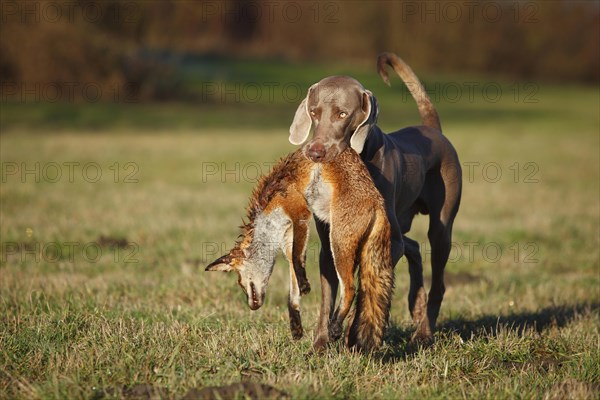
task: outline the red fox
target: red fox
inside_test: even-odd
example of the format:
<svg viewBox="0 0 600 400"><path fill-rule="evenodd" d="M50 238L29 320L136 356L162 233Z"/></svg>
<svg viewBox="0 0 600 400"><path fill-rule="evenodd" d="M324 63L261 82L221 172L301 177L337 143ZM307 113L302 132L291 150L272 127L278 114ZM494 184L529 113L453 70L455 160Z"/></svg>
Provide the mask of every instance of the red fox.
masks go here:
<svg viewBox="0 0 600 400"><path fill-rule="evenodd" d="M263 304L269 278L273 270L276 255L281 249L288 260L290 271L290 290L288 306L292 333L295 340L303 336L300 315L300 296L310 290L305 273L305 255L308 236L308 221L312 211L319 220L329 224L331 249L340 285L340 301L329 321L327 342L341 338L344 323L354 300L356 291L354 279L356 268L359 278L357 302L347 336L348 346L364 351L371 351L381 345L388 320L394 283L394 273L391 257L390 238L391 232L382 197L375 187L366 167L354 150L347 148L332 162L314 163L300 149L281 160L267 176L263 177L255 189L247 209L247 222L242 227L242 237L230 252L208 265L206 271L235 271L238 275L238 282L246 294L249 307L254 311ZM318 351L324 343L319 343Z"/></svg>

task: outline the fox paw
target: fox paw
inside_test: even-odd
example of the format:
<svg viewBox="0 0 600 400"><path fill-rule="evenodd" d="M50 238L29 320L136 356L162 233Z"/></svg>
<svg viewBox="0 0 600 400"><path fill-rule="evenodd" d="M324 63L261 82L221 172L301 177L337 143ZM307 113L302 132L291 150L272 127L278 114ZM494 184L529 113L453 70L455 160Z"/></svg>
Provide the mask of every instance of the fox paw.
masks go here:
<svg viewBox="0 0 600 400"><path fill-rule="evenodd" d="M311 289L310 283L306 280L302 280L299 284L300 294L303 295L310 293Z"/></svg>

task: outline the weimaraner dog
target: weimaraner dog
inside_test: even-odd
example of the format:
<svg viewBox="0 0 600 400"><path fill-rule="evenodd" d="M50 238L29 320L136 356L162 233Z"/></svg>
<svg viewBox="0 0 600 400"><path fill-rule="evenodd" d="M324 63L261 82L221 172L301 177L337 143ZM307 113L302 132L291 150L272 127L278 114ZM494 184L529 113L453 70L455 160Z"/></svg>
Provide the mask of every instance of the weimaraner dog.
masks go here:
<svg viewBox="0 0 600 400"><path fill-rule="evenodd" d="M315 162L331 161L349 145L360 154L385 202L387 214L392 228L392 260L394 266L404 254L409 264L410 286L408 297L409 310L416 328L411 340L422 343L431 341L445 290L444 281L444 269L449 256L453 222L459 208L462 184L462 172L456 151L447 138L442 134L438 114L419 80L409 66L393 53L383 53L377 58L378 73L389 86L389 79L384 66L390 65L406 84L417 104L423 125L408 127L385 135L376 124L378 109L375 97L353 78L342 76L327 77L310 87L306 97L299 106L290 128L290 143L300 145L307 141L312 126L314 130L313 136L305 145L305 153ZM330 249L328 225L315 218L317 230L321 241L320 266L322 299L319 319L312 348L317 351L324 349L330 340L329 325L338 288L338 282ZM421 256L418 243L404 235L410 230L413 218L418 213L429 215L428 237L431 247L432 281L428 298L424 288Z"/></svg>

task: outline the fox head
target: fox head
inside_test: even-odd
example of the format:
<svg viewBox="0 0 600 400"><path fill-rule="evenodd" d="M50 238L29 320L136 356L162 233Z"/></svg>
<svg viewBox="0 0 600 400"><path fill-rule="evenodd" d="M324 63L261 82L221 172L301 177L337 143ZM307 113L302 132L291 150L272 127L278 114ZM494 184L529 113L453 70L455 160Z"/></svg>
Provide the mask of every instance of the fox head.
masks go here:
<svg viewBox="0 0 600 400"><path fill-rule="evenodd" d="M264 302L268 282L273 269L273 265L268 263L261 262L246 255L247 250L242 250L238 248L234 248L229 253L218 258L206 267L205 271L221 271L228 272L235 271L238 276L238 283L247 297L247 304L251 310L256 310L262 306Z"/></svg>
<svg viewBox="0 0 600 400"><path fill-rule="evenodd" d="M280 206L273 207L263 206L270 210L266 211L261 208L248 213L250 221L242 226L242 233L233 248L226 254L214 261L206 267L206 271L223 271L228 272L235 271L238 276L238 283L247 296L247 302L250 309L256 310L262 306L265 298L268 282L273 271L277 255L293 241L293 224L290 215Z"/></svg>

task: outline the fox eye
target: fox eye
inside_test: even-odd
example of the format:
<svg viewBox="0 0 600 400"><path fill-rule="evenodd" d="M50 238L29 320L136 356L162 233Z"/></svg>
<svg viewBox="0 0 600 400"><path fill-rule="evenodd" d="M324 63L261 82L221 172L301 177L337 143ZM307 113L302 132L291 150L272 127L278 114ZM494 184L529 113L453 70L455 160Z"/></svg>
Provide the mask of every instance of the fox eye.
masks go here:
<svg viewBox="0 0 600 400"><path fill-rule="evenodd" d="M348 115L346 112L343 111L338 114L339 118L343 119L344 118Z"/></svg>

